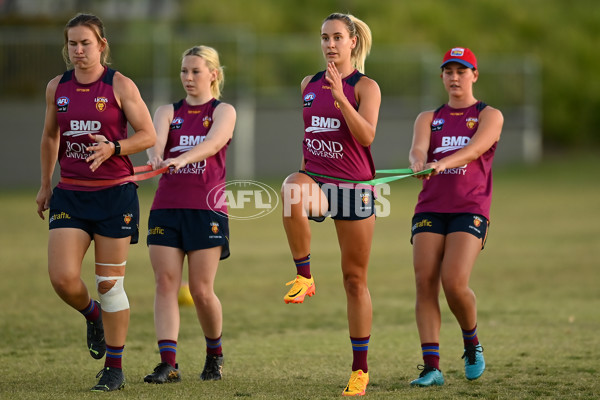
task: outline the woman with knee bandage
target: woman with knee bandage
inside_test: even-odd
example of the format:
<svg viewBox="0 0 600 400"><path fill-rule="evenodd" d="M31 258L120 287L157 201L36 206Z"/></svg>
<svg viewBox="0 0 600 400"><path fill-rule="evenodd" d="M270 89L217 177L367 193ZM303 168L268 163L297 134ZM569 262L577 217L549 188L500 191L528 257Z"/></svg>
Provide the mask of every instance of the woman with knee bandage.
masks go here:
<svg viewBox="0 0 600 400"><path fill-rule="evenodd" d="M36 199L39 216L44 220L44 211L49 210L48 269L51 283L59 296L70 306L85 315L87 326L87 345L92 358L101 359L106 354L104 367L97 376L100 380L91 391L110 391L123 388L125 379L122 370L121 360L129 323L129 303L123 287L123 282L130 243L138 243L139 208L136 184L128 180L133 174L133 166L128 155L143 151L154 144L156 135L149 112L135 84L127 77L108 67L109 46L105 37L103 23L95 15L79 14L69 21L64 30L63 56L67 64L68 71L52 79L47 86L45 119L41 145L41 186ZM93 239L94 243L96 286L100 301L93 300L81 277L82 261ZM52 177L57 159L60 165L61 182L52 190ZM135 133L128 138L128 122Z"/></svg>

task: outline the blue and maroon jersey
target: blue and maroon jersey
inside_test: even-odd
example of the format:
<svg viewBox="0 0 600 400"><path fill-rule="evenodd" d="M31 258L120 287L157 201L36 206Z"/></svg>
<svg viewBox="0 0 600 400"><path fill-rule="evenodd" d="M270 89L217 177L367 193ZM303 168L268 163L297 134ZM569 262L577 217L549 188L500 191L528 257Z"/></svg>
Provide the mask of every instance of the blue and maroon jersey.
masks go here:
<svg viewBox="0 0 600 400"><path fill-rule="evenodd" d="M303 153L306 171L333 177L350 180L364 181L373 179L375 172L374 163L369 146L362 146L352 135L345 121L342 113L332 95L330 86L325 77L325 71L321 71L313 76L303 92L303 115L305 130L303 142ZM342 80L344 93L354 108L359 109L355 97L355 85L364 75L356 70L354 72ZM340 181L323 178L317 178L324 183L340 183Z"/></svg>
<svg viewBox="0 0 600 400"><path fill-rule="evenodd" d="M117 179L133 175L133 166L128 156L113 156L103 162L95 172L91 171L85 159L92 155L84 149L96 143L87 134L102 134L110 141L122 140L127 138L127 120L114 95L113 86L113 78L116 71L105 66L105 71L98 81L88 84L77 83L73 69L64 73L56 89L55 98L57 121L60 132L60 144L58 158L62 177L83 180L108 180ZM92 191L104 189L111 186L87 187L70 184L59 183L58 187L64 189L71 190Z"/></svg>
<svg viewBox="0 0 600 400"><path fill-rule="evenodd" d="M167 173L163 174L159 181L158 188L151 209L198 209L211 210L227 213L226 201L224 201L224 191L226 172L226 153L229 142L214 155L204 160L192 163L171 174ZM206 138L213 124L213 114L220 101L214 99L202 105L193 106L182 100L173 104L174 114L170 126L163 159L174 158L198 145Z"/></svg>
<svg viewBox="0 0 600 400"><path fill-rule="evenodd" d="M497 142L477 159L463 166L446 170L428 180L423 181L423 188L419 195L415 212L459 213L470 213L483 215L489 220L492 195L492 164ZM438 161L462 148L468 144L478 128L480 113L487 105L481 101L469 107L460 109L451 108L446 104L435 110L431 124L431 136L427 162Z"/></svg>

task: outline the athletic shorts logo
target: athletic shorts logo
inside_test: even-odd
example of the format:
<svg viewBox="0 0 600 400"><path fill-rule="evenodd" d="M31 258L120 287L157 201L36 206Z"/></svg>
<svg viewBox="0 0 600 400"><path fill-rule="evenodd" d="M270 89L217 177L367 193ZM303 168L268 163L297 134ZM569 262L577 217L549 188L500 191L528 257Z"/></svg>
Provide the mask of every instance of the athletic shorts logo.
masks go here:
<svg viewBox="0 0 600 400"><path fill-rule="evenodd" d="M368 193L362 193L361 196L362 202L365 206L366 205L369 203L370 198L370 194Z"/></svg>
<svg viewBox="0 0 600 400"><path fill-rule="evenodd" d="M147 235L149 236L152 235L164 235L165 231L164 232L164 228L158 227L153 227L155 228L148 229Z"/></svg>
<svg viewBox="0 0 600 400"><path fill-rule="evenodd" d="M476 216L475 215L473 223L475 227L479 228L482 222L481 218L480 218Z"/></svg>
<svg viewBox="0 0 600 400"><path fill-rule="evenodd" d="M63 97L59 97L56 102L57 106L57 112L67 112L68 110L68 105L70 101L68 97L62 96Z"/></svg>
<svg viewBox="0 0 600 400"><path fill-rule="evenodd" d="M423 219L422 221L418 222L413 225L412 229L413 233L416 229L424 227L430 227L432 226L432 222L431 221L427 219Z"/></svg>
<svg viewBox="0 0 600 400"><path fill-rule="evenodd" d="M219 223L217 222L212 222L210 223L211 227L211 230L215 235L219 233Z"/></svg>
<svg viewBox="0 0 600 400"><path fill-rule="evenodd" d="M65 219L71 219L70 215L68 213L62 212L61 213L55 214L54 213L51 217L50 215L49 224L50 224L56 220Z"/></svg>
<svg viewBox="0 0 600 400"><path fill-rule="evenodd" d="M128 225L131 221L133 217L133 214L129 213L127 214L123 214L123 219L125 223L126 224Z"/></svg>

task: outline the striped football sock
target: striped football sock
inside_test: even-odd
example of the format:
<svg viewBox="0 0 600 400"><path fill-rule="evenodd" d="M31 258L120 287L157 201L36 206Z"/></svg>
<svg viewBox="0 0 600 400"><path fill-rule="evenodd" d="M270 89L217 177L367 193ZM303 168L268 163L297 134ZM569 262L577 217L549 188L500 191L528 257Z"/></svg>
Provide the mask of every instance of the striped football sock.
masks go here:
<svg viewBox="0 0 600 400"><path fill-rule="evenodd" d="M426 366L433 367L440 371L439 364L440 357L439 350L439 343L422 343L421 346L423 359Z"/></svg>
<svg viewBox="0 0 600 400"><path fill-rule="evenodd" d="M304 277L308 279L311 278L310 265L310 254L305 257L300 258L298 259L294 259L295 264L297 269L297 274Z"/></svg>
<svg viewBox="0 0 600 400"><path fill-rule="evenodd" d="M222 335L215 339L212 339L205 336L206 344L206 348L207 354L209 354L221 356L223 355L222 349L222 345L221 341Z"/></svg>
<svg viewBox="0 0 600 400"><path fill-rule="evenodd" d="M161 362L165 362L169 364L175 368L176 366L176 362L177 342L173 340L159 340L158 343L159 353L160 351Z"/></svg>
<svg viewBox="0 0 600 400"><path fill-rule="evenodd" d="M370 336L362 338L356 338L350 337L353 352L353 356L352 371L361 370L366 373L368 372L367 357L368 351L368 347Z"/></svg>
<svg viewBox="0 0 600 400"><path fill-rule="evenodd" d="M93 321L91 322L98 320L101 311L99 306L97 302L90 298L90 302L86 308L78 311L82 314L83 314L87 321Z"/></svg>
<svg viewBox="0 0 600 400"><path fill-rule="evenodd" d="M124 346L117 347L106 344L106 350L105 367L122 369L122 357L124 349Z"/></svg>
<svg viewBox="0 0 600 400"><path fill-rule="evenodd" d="M460 329L462 330L462 334L465 347L469 344L478 345L479 341L477 335L477 324L474 329L468 330Z"/></svg>

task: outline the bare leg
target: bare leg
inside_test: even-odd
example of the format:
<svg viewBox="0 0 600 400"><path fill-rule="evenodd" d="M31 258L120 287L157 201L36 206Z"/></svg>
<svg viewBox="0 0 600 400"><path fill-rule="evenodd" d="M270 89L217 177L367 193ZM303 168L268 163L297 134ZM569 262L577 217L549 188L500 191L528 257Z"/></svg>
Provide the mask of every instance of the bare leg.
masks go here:
<svg viewBox="0 0 600 400"><path fill-rule="evenodd" d="M340 220L335 220L335 224L341 251L343 279L347 300L347 308L350 337L366 337L371 334L372 318L372 305L367 283L367 275L371 246L375 223L375 215L366 219L354 221Z"/></svg>
<svg viewBox="0 0 600 400"><path fill-rule="evenodd" d="M221 253L221 246L211 248L193 251L188 253L190 291L196 308L197 315L205 336L211 338L217 338L221 336L223 323L222 308L220 301L214 291L214 284Z"/></svg>
<svg viewBox="0 0 600 400"><path fill-rule="evenodd" d="M445 236L433 233L424 232L416 234L413 238L413 259L416 287L416 300L415 309L417 325L421 343L439 343L439 339L441 324L441 314L439 302L439 294L441 286L441 282L440 271L444 248Z"/></svg>
<svg viewBox="0 0 600 400"><path fill-rule="evenodd" d="M180 318L178 300L178 292L181 284L182 276L183 261L185 256L183 250L172 247L156 245L150 245L149 248L150 257L155 276L156 288L154 306L154 321L157 340L177 340L180 326Z"/></svg>
<svg viewBox="0 0 600 400"><path fill-rule="evenodd" d="M61 228L49 230L48 253L48 270L51 283L55 291L63 301L78 311L86 308L90 301L90 294L85 284L81 278L82 261L91 242L90 236L83 230L71 228Z"/></svg>
<svg viewBox="0 0 600 400"><path fill-rule="evenodd" d="M469 286L470 276L476 260L481 250L481 240L470 234L463 232L457 232L447 235L446 242L446 248L444 254L441 271L442 277L442 284L449 307L455 316L461 328L467 330L475 327L477 320L476 299L475 294Z"/></svg>
<svg viewBox="0 0 600 400"><path fill-rule="evenodd" d="M281 194L283 201L283 223L292 255L295 259L307 256L310 252L311 232L307 215L321 216L327 208L327 201L319 186L309 177L301 173L294 173L287 177L282 186Z"/></svg>

